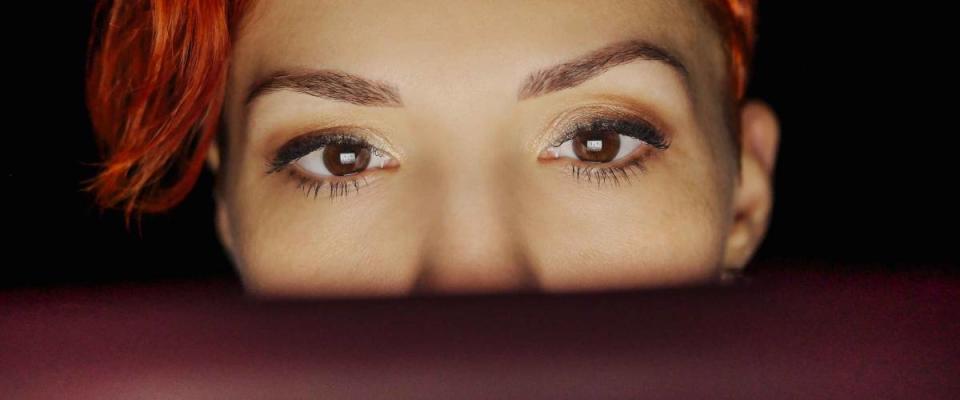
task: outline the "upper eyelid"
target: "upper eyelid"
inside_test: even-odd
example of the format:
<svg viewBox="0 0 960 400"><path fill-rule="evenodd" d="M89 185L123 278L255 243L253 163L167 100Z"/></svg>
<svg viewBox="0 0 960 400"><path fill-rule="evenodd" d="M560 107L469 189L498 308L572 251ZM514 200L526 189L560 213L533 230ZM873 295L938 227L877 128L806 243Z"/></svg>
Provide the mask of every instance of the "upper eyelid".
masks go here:
<svg viewBox="0 0 960 400"><path fill-rule="evenodd" d="M592 116L592 117L580 120L575 120L566 127L562 128L558 136L551 141L550 145L555 147L561 145L567 141L572 140L578 133L587 132L600 126L604 127L611 126L619 128L630 127L638 127L642 129L652 131L655 140L649 141L639 138L638 139L647 143L660 150L666 150L670 145L671 140L670 136L654 123L652 123L640 117L624 116L616 116L612 117L600 116ZM623 132L620 128L621 135L636 137Z"/></svg>

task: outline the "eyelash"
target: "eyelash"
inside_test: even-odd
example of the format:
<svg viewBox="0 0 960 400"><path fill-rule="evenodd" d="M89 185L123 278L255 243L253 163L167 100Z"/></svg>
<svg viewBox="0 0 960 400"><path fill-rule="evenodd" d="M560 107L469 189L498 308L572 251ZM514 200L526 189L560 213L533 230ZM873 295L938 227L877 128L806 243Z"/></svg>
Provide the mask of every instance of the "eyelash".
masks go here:
<svg viewBox="0 0 960 400"><path fill-rule="evenodd" d="M341 133L325 134L314 133L300 138L281 148L273 159L268 162L267 175L286 170L308 198L312 194L316 198L322 185L328 185L331 199L348 194L352 191L357 193L367 182L364 172L337 178L317 178L290 167L294 162L316 150L328 145L358 145L368 148L373 152L381 152L362 138L354 135ZM586 121L578 122L567 129L551 144L555 147L575 138L579 135L604 129L635 138L657 150L664 150L671 146L666 136L658 129L645 121L626 118L595 117ZM584 176L588 182L597 182L598 186L611 179L618 187L621 181L629 182L630 176L627 171L634 171L634 175L646 171L645 163L646 157L628 156L627 160L621 161L616 165L604 166L578 165L579 160L570 163L570 173L579 183Z"/></svg>
<svg viewBox="0 0 960 400"><path fill-rule="evenodd" d="M366 177L359 174L354 177L341 180L337 179L321 179L304 176L303 174L291 170L290 173L297 183L297 188L303 191L308 198L311 194L311 190L314 198L318 196L320 188L325 184L329 187L329 195L331 199L339 196L347 195L352 184L353 191L359 192L361 186L358 182L362 180L364 185L366 185Z"/></svg>
<svg viewBox="0 0 960 400"><path fill-rule="evenodd" d="M559 138L553 141L552 146L557 147L569 140L575 139L578 135L603 130L608 130L638 139L658 151L666 150L670 146L670 142L662 132L651 124L645 121L625 118L595 117L583 122L578 122L563 132ZM602 164L600 163L590 163L578 160L570 161L570 175L579 182L585 177L588 182L596 182L598 186L610 180L618 187L622 181L628 183L631 177L628 171L633 171L635 176L646 171L646 157L627 156L627 159L608 166L595 166L590 164ZM577 163L588 163L581 166Z"/></svg>

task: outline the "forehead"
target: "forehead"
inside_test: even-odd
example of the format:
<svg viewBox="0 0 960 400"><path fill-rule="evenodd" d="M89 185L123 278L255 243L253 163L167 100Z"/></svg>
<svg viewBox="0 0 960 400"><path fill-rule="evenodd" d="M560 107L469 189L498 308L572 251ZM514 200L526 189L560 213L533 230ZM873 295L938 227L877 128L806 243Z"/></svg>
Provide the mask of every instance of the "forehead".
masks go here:
<svg viewBox="0 0 960 400"><path fill-rule="evenodd" d="M560 62L616 40L641 39L673 51L694 74L710 65L719 65L719 43L713 35L709 18L699 0L601 0L581 1L571 0L517 1L513 0L467 1L428 0L412 1L337 1L291 0L257 2L247 17L234 46L234 76L246 84L267 72L299 67L339 69L364 76L396 83L402 87L442 84L447 77L458 82L471 81L479 87L498 88L500 83L539 67Z"/></svg>

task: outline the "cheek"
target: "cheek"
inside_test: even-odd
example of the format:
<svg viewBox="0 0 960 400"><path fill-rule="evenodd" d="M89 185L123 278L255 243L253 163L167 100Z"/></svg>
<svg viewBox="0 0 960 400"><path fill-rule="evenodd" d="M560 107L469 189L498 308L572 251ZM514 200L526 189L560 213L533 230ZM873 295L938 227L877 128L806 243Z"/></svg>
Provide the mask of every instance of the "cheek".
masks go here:
<svg viewBox="0 0 960 400"><path fill-rule="evenodd" d="M531 203L524 212L530 218L524 226L544 289L548 291L613 288L652 287L704 283L714 277L722 257L723 241L722 197L710 184L688 186L676 182L657 182L661 178L651 175L637 180L629 188L593 190L585 186L570 192L554 192L550 202Z"/></svg>
<svg viewBox="0 0 960 400"><path fill-rule="evenodd" d="M537 254L541 257L536 264L541 265L542 284L546 290L559 290L626 287L647 287L704 282L712 277L721 257L718 231L708 216L692 212L664 212L660 214L596 210L596 212L581 212L565 217L567 225L584 227L575 231L555 229L540 235ZM596 223L597 219L610 222L605 225Z"/></svg>
<svg viewBox="0 0 960 400"><path fill-rule="evenodd" d="M327 229L309 229L310 223L282 227L264 226L250 229L246 234L247 240L243 240L243 249L236 264L249 291L264 294L303 295L399 295L406 291L411 280L409 272L390 261L410 256L392 250L396 247L383 246L385 238L379 238L374 234L364 234L359 230L339 231ZM380 241L381 245L365 246L363 240Z"/></svg>
<svg viewBox="0 0 960 400"><path fill-rule="evenodd" d="M412 269L405 264L395 261L416 258L408 237L398 235L382 226L393 224L382 203L375 204L358 202L358 207L344 209L343 201L336 205L326 198L306 198L293 187L258 198L254 195L238 202L234 216L236 238L238 243L236 265L248 291L263 295L324 295L339 296L362 295L401 295L406 291L414 278Z"/></svg>

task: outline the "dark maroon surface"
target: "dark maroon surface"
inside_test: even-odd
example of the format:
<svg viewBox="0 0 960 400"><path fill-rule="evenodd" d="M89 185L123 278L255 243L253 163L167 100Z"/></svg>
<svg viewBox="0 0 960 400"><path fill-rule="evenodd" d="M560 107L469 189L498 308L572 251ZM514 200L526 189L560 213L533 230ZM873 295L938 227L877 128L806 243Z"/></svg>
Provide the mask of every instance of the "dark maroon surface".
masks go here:
<svg viewBox="0 0 960 400"><path fill-rule="evenodd" d="M757 276L747 287L670 289L558 295L502 295L393 299L263 301L244 296L240 288L229 282L194 282L7 290L0 297L0 398L132 399L137 398L589 398L911 398L960 398L960 279L931 274L781 272Z"/></svg>

